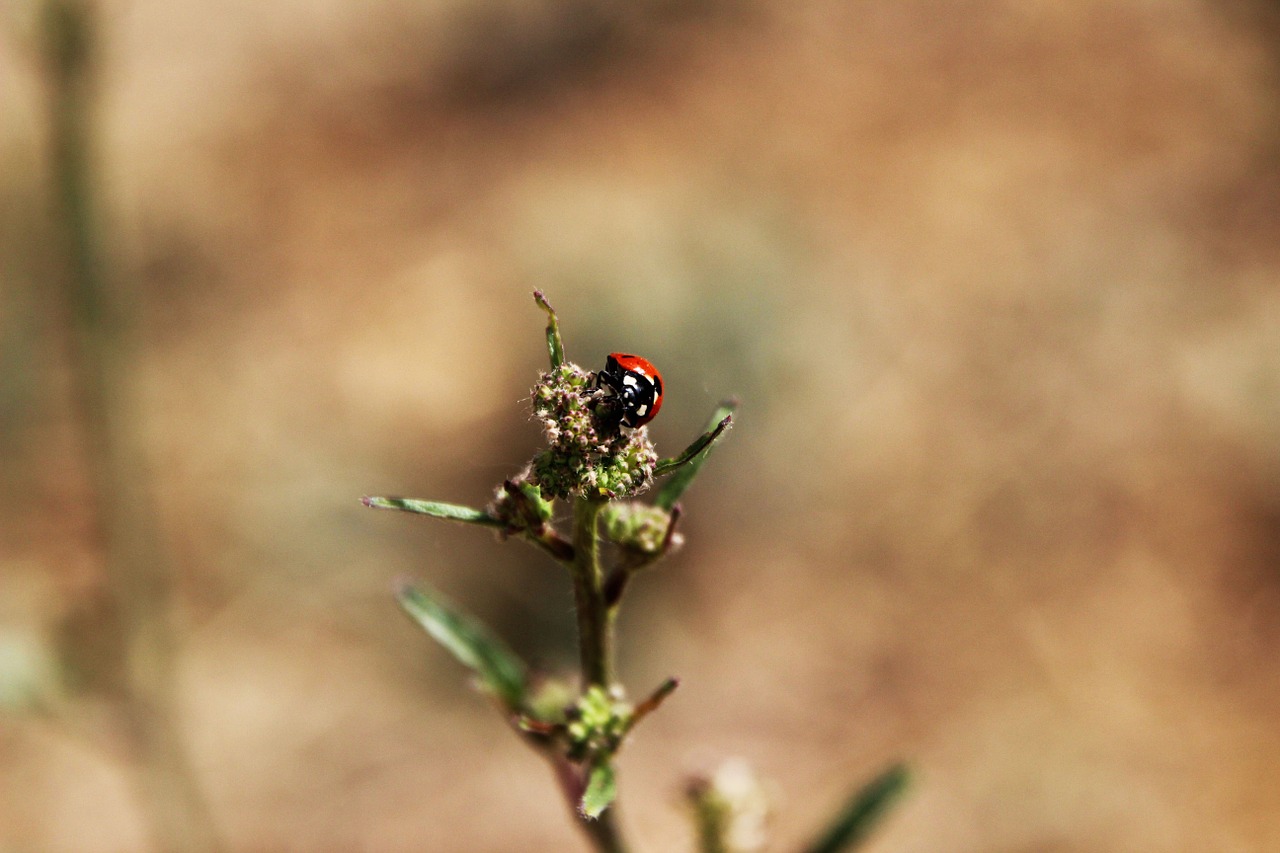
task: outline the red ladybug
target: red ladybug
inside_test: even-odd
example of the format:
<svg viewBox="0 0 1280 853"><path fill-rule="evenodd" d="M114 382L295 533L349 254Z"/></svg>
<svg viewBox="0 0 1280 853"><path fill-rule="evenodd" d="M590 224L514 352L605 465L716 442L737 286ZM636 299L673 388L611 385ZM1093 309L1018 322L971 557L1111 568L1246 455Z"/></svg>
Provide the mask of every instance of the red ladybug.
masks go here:
<svg viewBox="0 0 1280 853"><path fill-rule="evenodd" d="M637 355L622 353L612 353L607 356L605 368L596 374L595 384L597 388L605 388L612 392L609 398L613 401L614 413L611 418L622 426L637 428L651 421L661 408L663 397L663 382L660 372L646 359Z"/></svg>

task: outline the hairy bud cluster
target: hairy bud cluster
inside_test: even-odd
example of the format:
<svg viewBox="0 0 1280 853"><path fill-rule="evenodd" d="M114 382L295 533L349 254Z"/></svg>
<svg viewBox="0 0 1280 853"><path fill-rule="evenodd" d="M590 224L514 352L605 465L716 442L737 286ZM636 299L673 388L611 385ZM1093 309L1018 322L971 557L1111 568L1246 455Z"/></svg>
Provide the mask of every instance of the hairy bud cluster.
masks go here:
<svg viewBox="0 0 1280 853"><path fill-rule="evenodd" d="M540 486L543 498L564 498L575 496L609 499L639 494L650 485L658 458L643 427L635 430L605 429L595 414L599 393L593 387L593 374L570 362L542 375L532 394L535 414L542 423L549 446L532 461L532 479Z"/></svg>
<svg viewBox="0 0 1280 853"><path fill-rule="evenodd" d="M627 550L647 556L655 556L663 553L669 547L677 547L683 542L681 534L674 533L669 543L667 538L672 522L672 515L662 508L634 502L620 502L609 505L604 511L602 518L606 538Z"/></svg>
<svg viewBox="0 0 1280 853"><path fill-rule="evenodd" d="M568 709L569 720L567 730L571 745L571 754L582 756L611 752L617 749L627 729L633 710L629 703L625 702L618 691L608 691L597 685L592 685L581 697L577 703Z"/></svg>

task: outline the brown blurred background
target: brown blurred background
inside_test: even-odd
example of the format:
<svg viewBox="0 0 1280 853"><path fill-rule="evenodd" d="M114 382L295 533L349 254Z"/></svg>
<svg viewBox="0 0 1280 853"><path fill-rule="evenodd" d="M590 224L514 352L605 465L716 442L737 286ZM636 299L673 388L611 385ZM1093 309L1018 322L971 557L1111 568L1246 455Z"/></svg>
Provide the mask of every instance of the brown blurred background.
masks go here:
<svg viewBox="0 0 1280 853"><path fill-rule="evenodd" d="M135 451L124 474L148 501L169 655L170 714L191 785L225 849L515 851L583 847L545 767L465 685L462 671L400 614L388 590L397 575L417 574L490 621L530 660L567 670L575 659L568 581L540 554L481 532L360 507L361 494L400 494L478 504L537 447L525 394L545 359L535 286L559 308L570 357L595 368L610 349L638 350L664 370L669 394L651 431L664 453L679 451L724 395L741 395L739 423L685 500L687 548L634 586L622 622L622 675L635 694L676 673L684 686L636 735L621 758L623 823L645 852L692 849L679 792L685 775L733 755L749 760L777 793L774 850L792 849L858 784L898 757L918 770L912 792L868 846L873 851L1263 851L1280 849L1280 34L1274 3L531 0L191 2L113 1L97 4L90 143L104 276L130 315L121 372L107 384ZM39 0L9 0L0 50L0 850L159 850L119 673L130 611L103 559L113 498L94 486L95 448L82 404L85 364L68 321L50 131L51 73L40 58Z"/></svg>

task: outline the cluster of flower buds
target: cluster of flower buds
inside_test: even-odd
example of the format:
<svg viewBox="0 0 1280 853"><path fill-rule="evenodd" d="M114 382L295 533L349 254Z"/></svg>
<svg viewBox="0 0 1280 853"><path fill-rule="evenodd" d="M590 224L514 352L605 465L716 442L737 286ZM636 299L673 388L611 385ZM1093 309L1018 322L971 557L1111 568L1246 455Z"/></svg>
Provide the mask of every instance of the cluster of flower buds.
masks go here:
<svg viewBox="0 0 1280 853"><path fill-rule="evenodd" d="M547 499L578 496L600 499L612 499L640 494L651 485L658 459L644 427L634 429L608 428L597 413L601 403L601 392L594 387L594 375L569 361L542 375L532 393L535 415L543 426L548 444L532 461L531 477Z"/></svg>
<svg viewBox="0 0 1280 853"><path fill-rule="evenodd" d="M651 560L679 547L683 542L683 535L674 530L672 512L658 506L629 501L613 503L607 506L602 514L602 519L606 538L637 558Z"/></svg>

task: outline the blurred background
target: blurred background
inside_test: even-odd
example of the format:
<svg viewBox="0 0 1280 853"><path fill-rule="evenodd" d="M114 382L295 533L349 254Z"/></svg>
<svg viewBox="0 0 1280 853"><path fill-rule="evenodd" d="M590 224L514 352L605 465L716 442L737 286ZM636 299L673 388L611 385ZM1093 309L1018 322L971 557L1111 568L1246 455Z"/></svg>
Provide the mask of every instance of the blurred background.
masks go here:
<svg viewBox="0 0 1280 853"><path fill-rule="evenodd" d="M685 499L687 547L632 586L621 626L621 674L635 696L678 674L683 688L638 731L621 758L621 819L641 851L691 850L682 779L733 755L749 760L775 793L774 850L794 849L860 783L899 757L916 767L916 783L867 848L876 851L1280 850L1280 8L1270 2L916 2L912 0L500 0L247 2L8 0L0 26L0 850L574 850L583 846L545 766L465 684L463 671L400 613L389 591L397 576L420 576L491 623L529 660L567 672L575 661L569 582L545 556L481 531L360 507L361 494L396 494L481 505L538 447L526 394L546 360L535 286L558 308L570 358L594 369L611 349L641 352L662 368L669 391L651 433L665 456L685 447L723 396L742 397L737 424Z"/></svg>

